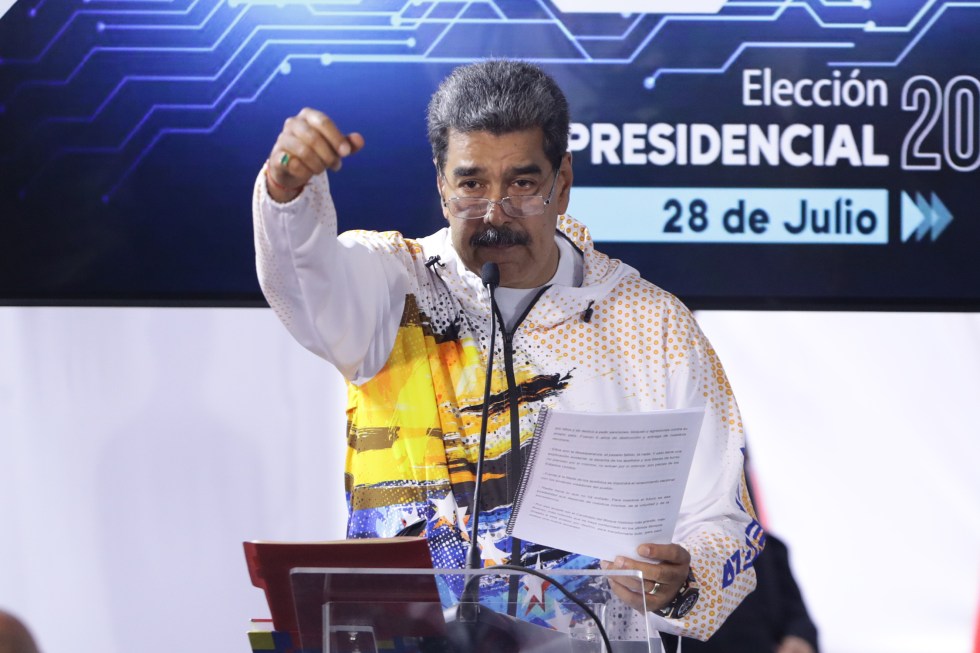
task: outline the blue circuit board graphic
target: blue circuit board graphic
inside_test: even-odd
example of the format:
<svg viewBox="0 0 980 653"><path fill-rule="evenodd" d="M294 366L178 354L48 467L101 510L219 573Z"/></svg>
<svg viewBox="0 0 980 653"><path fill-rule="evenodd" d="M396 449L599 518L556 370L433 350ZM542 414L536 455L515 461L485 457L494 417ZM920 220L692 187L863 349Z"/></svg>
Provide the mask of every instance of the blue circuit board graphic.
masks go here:
<svg viewBox="0 0 980 653"><path fill-rule="evenodd" d="M211 213L247 212L246 171L255 171L274 139L277 124L307 102L333 103L342 116L360 109L380 115L394 108L411 85L422 99L407 102L410 115L419 116L435 83L453 66L488 57L517 57L538 62L557 75L573 103L573 118L589 122L597 112L598 98L579 102L576 87L615 77L615 95L648 98L652 106L667 106L675 100L664 87L670 80L722 78L757 57L801 61L809 75L838 69L868 76L935 59L944 39L967 19L975 25L980 2L933 0L728 0L717 14L563 13L555 1L531 0L18 0L0 20L0 209L12 234L32 234L32 217L43 213L51 225L63 220L79 232L92 223L107 233L104 246L140 262L140 245L121 244L135 224L151 225L140 233L156 256L176 239L156 226L169 221L179 229L195 199ZM81 254L65 242L72 263L40 284L39 296L81 284L92 297L115 293L110 268L97 261L105 252ZM255 297L254 280L241 270L226 280L217 272L219 288ZM397 135L393 150L417 152L424 142ZM249 250L245 236L237 235L235 267ZM36 246L38 256L62 261L49 243ZM197 279L214 271L199 261L191 266ZM399 97L378 97L388 87L399 87ZM0 279L4 297L19 285ZM424 138L420 122L403 130ZM1 270L9 279L19 270ZM908 188L925 194L934 188Z"/></svg>
<svg viewBox="0 0 980 653"><path fill-rule="evenodd" d="M55 160L65 157L116 159L123 167L114 182L101 190L102 201L108 201L158 142L172 134L211 134L239 105L261 101L274 78L292 74L299 62L387 64L463 63L487 56L482 44L499 36L501 47L492 55L525 58L544 63L602 66L644 66L644 86L648 91L665 75L725 73L747 50L764 48L822 50L828 66L870 67L898 65L944 15L979 8L980 2L760 1L729 1L718 15L562 15L549 2L404 0L385 1L211 0L102 0L66 2L21 0L4 20L5 32L29 30L34 38L12 44L8 37L0 41L0 114L14 118L29 110L32 118L2 157L8 163L29 151L43 163L17 192L22 195L36 190ZM671 44L703 40L704 34L724 31L740 36L726 52L717 47L676 49ZM43 137L53 129L61 136L53 141Z"/></svg>

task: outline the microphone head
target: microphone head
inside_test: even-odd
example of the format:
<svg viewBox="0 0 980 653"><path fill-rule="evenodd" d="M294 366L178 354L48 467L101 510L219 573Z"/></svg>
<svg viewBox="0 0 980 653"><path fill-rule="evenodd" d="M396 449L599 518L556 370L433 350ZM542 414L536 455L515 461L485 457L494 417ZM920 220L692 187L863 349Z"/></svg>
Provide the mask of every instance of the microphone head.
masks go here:
<svg viewBox="0 0 980 653"><path fill-rule="evenodd" d="M481 271L481 279L483 284L488 287L495 288L499 286L500 278L499 265L493 262L488 262L483 264Z"/></svg>

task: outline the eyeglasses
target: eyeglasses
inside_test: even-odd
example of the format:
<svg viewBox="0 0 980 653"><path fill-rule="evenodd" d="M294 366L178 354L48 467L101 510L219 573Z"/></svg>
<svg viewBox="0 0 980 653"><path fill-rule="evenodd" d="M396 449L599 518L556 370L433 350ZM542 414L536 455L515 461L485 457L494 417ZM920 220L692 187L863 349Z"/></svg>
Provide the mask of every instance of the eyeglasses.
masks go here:
<svg viewBox="0 0 980 653"><path fill-rule="evenodd" d="M560 169L556 171L550 191L547 197L539 195L519 195L505 197L497 201L483 198L452 197L443 201L443 205L449 208L451 214L458 218L466 220L486 219L492 211L495 204L499 204L504 213L513 218L522 218L531 217L543 214L546 206L551 203Z"/></svg>

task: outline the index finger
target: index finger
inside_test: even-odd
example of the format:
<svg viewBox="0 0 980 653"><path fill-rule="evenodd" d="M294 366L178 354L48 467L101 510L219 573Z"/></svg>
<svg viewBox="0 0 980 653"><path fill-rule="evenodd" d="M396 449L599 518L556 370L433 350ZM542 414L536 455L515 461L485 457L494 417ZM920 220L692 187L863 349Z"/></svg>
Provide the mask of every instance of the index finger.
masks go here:
<svg viewBox="0 0 980 653"><path fill-rule="evenodd" d="M690 564L690 555L688 551L682 547L676 544L667 544L645 543L637 547L637 553L642 557L672 564Z"/></svg>

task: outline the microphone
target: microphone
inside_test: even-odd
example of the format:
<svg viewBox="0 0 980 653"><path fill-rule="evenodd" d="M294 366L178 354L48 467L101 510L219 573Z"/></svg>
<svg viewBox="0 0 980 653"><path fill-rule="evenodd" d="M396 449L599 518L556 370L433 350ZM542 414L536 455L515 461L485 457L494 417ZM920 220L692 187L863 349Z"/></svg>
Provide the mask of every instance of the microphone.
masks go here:
<svg viewBox="0 0 980 653"><path fill-rule="evenodd" d="M481 279L484 286L486 286L489 290L492 304L494 300L493 295L494 291L499 285L500 273L498 264L491 262L486 262L481 269Z"/></svg>
<svg viewBox="0 0 980 653"><path fill-rule="evenodd" d="M456 621L447 625L447 634L451 649L458 653L476 653L485 651L489 653L517 653L518 647L513 631L513 624L501 615L479 604L479 576L472 576L466 582L457 607ZM482 568L479 548L477 542L480 511L480 497L482 485L482 473L486 448L486 437L497 324L494 291L499 285L500 276L498 264L488 261L481 268L481 281L488 289L491 306L491 331L485 383L478 457L473 496L470 529L470 546L467 557L467 570L473 570Z"/></svg>

